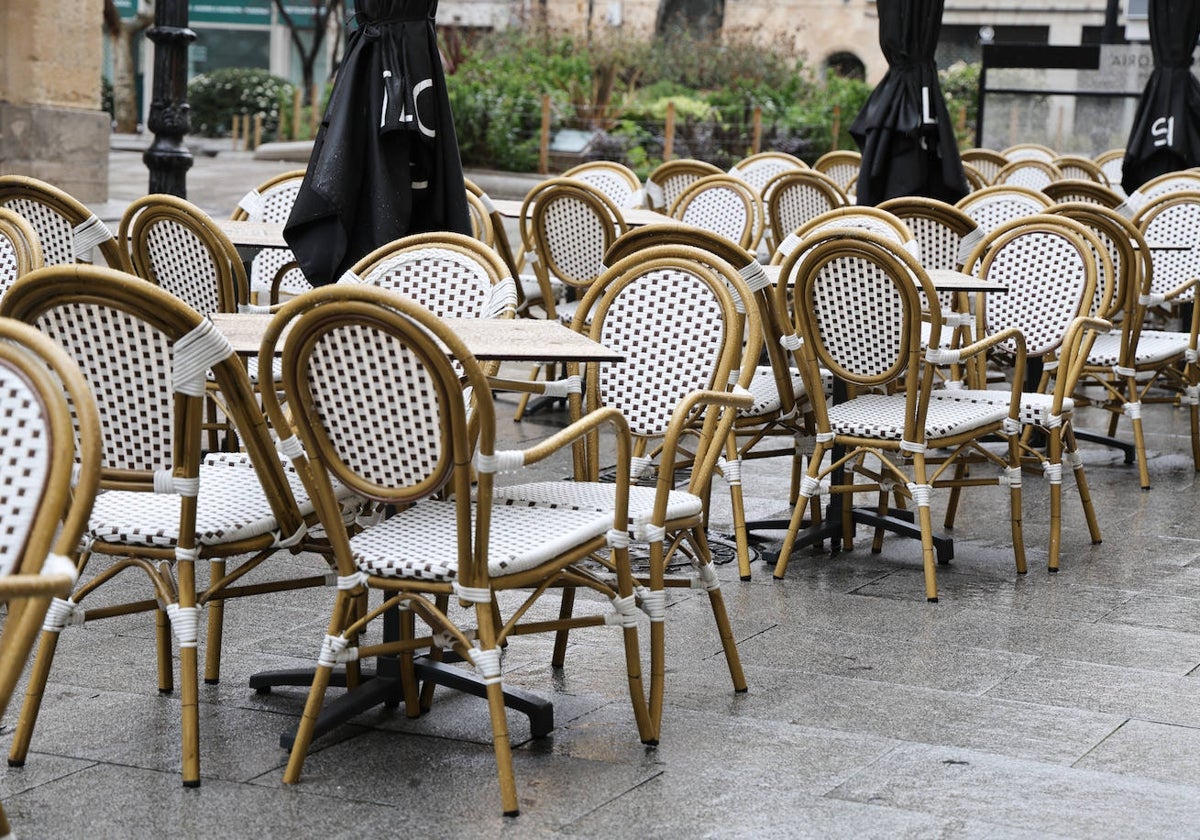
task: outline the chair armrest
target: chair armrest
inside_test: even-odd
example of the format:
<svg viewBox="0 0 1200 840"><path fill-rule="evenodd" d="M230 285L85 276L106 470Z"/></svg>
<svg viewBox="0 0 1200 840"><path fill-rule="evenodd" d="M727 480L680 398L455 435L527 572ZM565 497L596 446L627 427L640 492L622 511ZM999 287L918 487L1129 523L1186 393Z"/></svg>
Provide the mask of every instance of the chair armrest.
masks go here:
<svg viewBox="0 0 1200 840"><path fill-rule="evenodd" d="M1079 316L1072 320L1068 328L1059 352L1059 365L1055 384L1053 406L1054 413L1060 413L1062 401L1070 394L1074 392L1096 335L1107 333L1114 328L1110 321L1095 316Z"/></svg>

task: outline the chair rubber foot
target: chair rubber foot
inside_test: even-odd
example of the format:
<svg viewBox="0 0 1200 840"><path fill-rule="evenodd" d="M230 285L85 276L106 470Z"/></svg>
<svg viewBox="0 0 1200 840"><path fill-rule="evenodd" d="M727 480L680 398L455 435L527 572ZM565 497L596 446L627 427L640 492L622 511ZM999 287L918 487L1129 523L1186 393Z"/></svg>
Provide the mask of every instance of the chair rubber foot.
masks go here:
<svg viewBox="0 0 1200 840"><path fill-rule="evenodd" d="M735 693L738 694L744 694L748 693L748 686L747 688L735 689Z"/></svg>
<svg viewBox="0 0 1200 840"><path fill-rule="evenodd" d="M743 575L745 576L740 576L740 580L744 582L748 582L752 579L750 575Z"/></svg>
<svg viewBox="0 0 1200 840"><path fill-rule="evenodd" d="M519 810L514 810L510 811L506 811L502 813L504 817L515 817L519 816L520 812Z"/></svg>
<svg viewBox="0 0 1200 840"><path fill-rule="evenodd" d="M174 688L169 688L165 689L163 688L159 688L158 693L165 696L173 694Z"/></svg>
<svg viewBox="0 0 1200 840"><path fill-rule="evenodd" d="M205 677L204 682L205 685L219 685L219 678L211 679Z"/></svg>
<svg viewBox="0 0 1200 840"><path fill-rule="evenodd" d="M645 746L654 747L658 747L659 743L658 739L652 739L648 740L641 741Z"/></svg>
<svg viewBox="0 0 1200 840"><path fill-rule="evenodd" d="M774 574L773 577L776 580L783 580L784 576L776 574Z"/></svg>
<svg viewBox="0 0 1200 840"><path fill-rule="evenodd" d="M14 768L19 768L25 765L25 759L14 759L10 758L8 761L8 766Z"/></svg>
<svg viewBox="0 0 1200 840"><path fill-rule="evenodd" d="M1052 574L1056 574L1060 571L1058 567L1052 567L1048 566L1048 572Z"/></svg>
<svg viewBox="0 0 1200 840"><path fill-rule="evenodd" d="M930 603L938 603L939 598L935 597L930 597L932 598L927 598L927 602Z"/></svg>
<svg viewBox="0 0 1200 840"><path fill-rule="evenodd" d="M188 788L200 788L201 784L200 780L196 780L192 781L183 781L183 787Z"/></svg>

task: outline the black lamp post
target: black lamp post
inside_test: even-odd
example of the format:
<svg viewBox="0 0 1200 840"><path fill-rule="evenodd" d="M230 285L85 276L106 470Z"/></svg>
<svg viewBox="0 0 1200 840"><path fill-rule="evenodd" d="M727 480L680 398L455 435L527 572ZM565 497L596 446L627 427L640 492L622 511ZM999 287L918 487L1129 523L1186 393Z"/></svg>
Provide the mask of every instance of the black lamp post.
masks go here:
<svg viewBox="0 0 1200 840"><path fill-rule="evenodd" d="M150 172L149 193L167 193L186 199L186 173L193 163L193 157L182 140L190 128L189 107L186 100L187 84L187 48L197 35L188 26L188 0L158 0L155 4L155 24L147 30L147 36L155 45L151 104L147 125L156 136L142 157Z"/></svg>

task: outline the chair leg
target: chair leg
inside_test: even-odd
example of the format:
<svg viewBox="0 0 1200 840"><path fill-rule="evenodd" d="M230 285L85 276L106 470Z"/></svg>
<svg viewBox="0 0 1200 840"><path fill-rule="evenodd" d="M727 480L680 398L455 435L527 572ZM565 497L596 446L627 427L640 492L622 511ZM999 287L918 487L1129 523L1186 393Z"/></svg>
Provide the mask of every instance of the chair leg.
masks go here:
<svg viewBox="0 0 1200 840"><path fill-rule="evenodd" d="M740 656L720 586L712 563L710 551L702 528L692 529L692 540L697 549L697 555L700 562L698 569L700 581L708 593L711 607L735 691L741 694L747 690L747 684L740 660Z"/></svg>
<svg viewBox="0 0 1200 840"><path fill-rule="evenodd" d="M513 768L511 744L507 724L507 714L504 700L499 661L497 658L494 675L483 669L476 668L487 682L486 691L493 736L493 745L499 781L502 809L504 816L516 816L520 813ZM475 608L480 650L498 652L492 603L491 599L485 603L476 603Z"/></svg>
<svg viewBox="0 0 1200 840"><path fill-rule="evenodd" d="M798 502L794 507L775 567L773 577L780 580L784 577L791 553L807 507L812 494L816 492L821 462L824 456L825 446L817 442L813 453L809 457L809 468L800 486ZM810 485L813 489L806 490L805 484Z"/></svg>
<svg viewBox="0 0 1200 840"><path fill-rule="evenodd" d="M221 658L223 639L223 621L224 599L216 598L207 602L207 626L204 683L210 685L219 684ZM213 560L210 564L210 580L219 580L225 576L227 563L223 560Z"/></svg>
<svg viewBox="0 0 1200 840"><path fill-rule="evenodd" d="M288 762L283 778L284 784L294 784L299 781L304 761L312 741L317 719L320 713L328 687L333 666L319 664L314 674L302 716L294 738Z"/></svg>
<svg viewBox="0 0 1200 840"><path fill-rule="evenodd" d="M184 787L200 787L199 724L199 701L198 622L189 626L181 620L186 611L196 609L196 595L194 561L179 560L176 571L179 596L178 603L180 611L175 629L179 642L182 725L182 771Z"/></svg>
<svg viewBox="0 0 1200 840"><path fill-rule="evenodd" d="M569 634L568 629L564 628L556 631L551 663L554 668L560 669L564 667ZM566 587L562 590L559 617L559 621L567 621L573 616L573 608L576 592L574 587Z"/></svg>
<svg viewBox="0 0 1200 840"><path fill-rule="evenodd" d="M917 515L920 531L923 568L927 602L934 603L938 601L935 554L933 540L931 504L931 489L928 483L927 470L923 454L917 452L914 456L914 483L916 487L914 494L914 501L917 507Z"/></svg>
<svg viewBox="0 0 1200 840"><path fill-rule="evenodd" d="M1013 546L1016 571L1020 574L1025 574L1027 570L1025 548L1023 538L1022 509L1022 500L1021 485L1019 480L1021 460L1020 444L1018 435L1009 435L1009 468L1017 479L1009 482L1010 498L1011 535Z"/></svg>
<svg viewBox="0 0 1200 840"><path fill-rule="evenodd" d="M1062 441L1061 428L1054 428L1046 431L1047 437L1048 470L1050 485L1050 509L1048 563L1048 570L1054 572L1058 571L1061 546L1062 514Z"/></svg>
<svg viewBox="0 0 1200 840"><path fill-rule="evenodd" d="M27 685L24 699L11 746L8 760L9 766L19 767L24 765L38 717L48 677L60 635L59 631L42 630L31 674Z"/></svg>
<svg viewBox="0 0 1200 840"><path fill-rule="evenodd" d="M155 630L158 684L158 690L160 694L171 694L174 689L174 682L172 658L172 644L170 624L165 611L160 608L155 611Z"/></svg>
<svg viewBox="0 0 1200 840"><path fill-rule="evenodd" d="M520 422L522 419L532 395L529 393L523 393L520 397L513 416L513 422ZM544 366L538 362L532 369L529 379L531 382L536 381Z"/></svg>
<svg viewBox="0 0 1200 840"><path fill-rule="evenodd" d="M751 571L748 532L746 521L741 476L741 462L734 433L731 431L726 442L726 457L722 465L724 477L729 489L739 572L739 576L742 581L751 581ZM703 509L708 510L707 503Z"/></svg>
<svg viewBox="0 0 1200 840"><path fill-rule="evenodd" d="M1077 489L1088 527L1091 544L1099 544L1103 541L1098 521L1091 498L1090 491L1082 459L1078 452L1078 447L1072 427L1068 424L1064 429L1064 457L1071 464Z"/></svg>

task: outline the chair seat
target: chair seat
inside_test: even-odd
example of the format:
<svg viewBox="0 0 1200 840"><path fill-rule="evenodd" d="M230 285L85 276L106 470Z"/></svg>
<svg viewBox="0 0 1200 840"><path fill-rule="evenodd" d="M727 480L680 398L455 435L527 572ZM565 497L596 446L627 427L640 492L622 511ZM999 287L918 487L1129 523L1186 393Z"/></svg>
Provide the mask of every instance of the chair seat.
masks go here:
<svg viewBox="0 0 1200 840"><path fill-rule="evenodd" d="M931 401L959 401L979 405L1002 407L1006 413L1011 395L1011 391L991 390L945 390L931 392ZM1045 425L1050 414L1054 395L1031 392L1024 392L1021 396L1019 420L1024 424L1037 425ZM1062 405L1062 415L1070 415L1074 409L1074 401L1070 398L1064 398Z"/></svg>
<svg viewBox="0 0 1200 840"><path fill-rule="evenodd" d="M903 436L906 407L906 395L865 394L855 399L831 406L828 413L832 430L839 435L862 436L899 441ZM925 439L930 440L962 434L1003 420L1008 415L1008 407L983 403L975 403L959 400L931 400L926 420Z"/></svg>
<svg viewBox="0 0 1200 840"><path fill-rule="evenodd" d="M494 489L494 499L509 506L524 506L552 509L611 511L615 503L616 485L612 483L592 482L533 482ZM670 490L667 498L666 521L698 516L702 511L704 505L699 497L681 490ZM656 487L631 486L629 498L629 519L631 523L648 520L652 513L656 495Z"/></svg>
<svg viewBox="0 0 1200 840"><path fill-rule="evenodd" d="M750 408L738 410L738 418L758 417L780 411L781 401L773 370L770 366L758 366L748 388L755 401ZM792 372L790 377L793 395L797 401L806 394L802 378L798 372Z"/></svg>
<svg viewBox="0 0 1200 840"><path fill-rule="evenodd" d="M1189 333L1142 330L1135 354L1135 365L1160 363L1182 354L1187 350L1190 338ZM1116 332L1096 336L1087 360L1088 366L1113 366L1119 363L1121 344L1121 334Z"/></svg>
<svg viewBox="0 0 1200 840"><path fill-rule="evenodd" d="M258 478L245 455L231 452L228 456L214 455L200 469L200 492L197 503L196 544L213 546L227 544L268 534L277 529L278 525ZM98 495L88 526L88 536L100 541L159 547L172 547L178 543L180 498L177 494L110 490ZM313 512L313 507L296 471L290 470L287 476L301 513L306 517Z"/></svg>
<svg viewBox="0 0 1200 840"><path fill-rule="evenodd" d="M425 501L399 512L378 525L366 529L352 538L350 543L355 563L360 570L379 577L433 581L453 581L457 572L459 550L456 535L455 501ZM527 571L559 556L567 550L606 533L612 526L612 515L593 510L551 509L496 505L492 507L489 531L488 559L489 575L496 577Z"/></svg>

